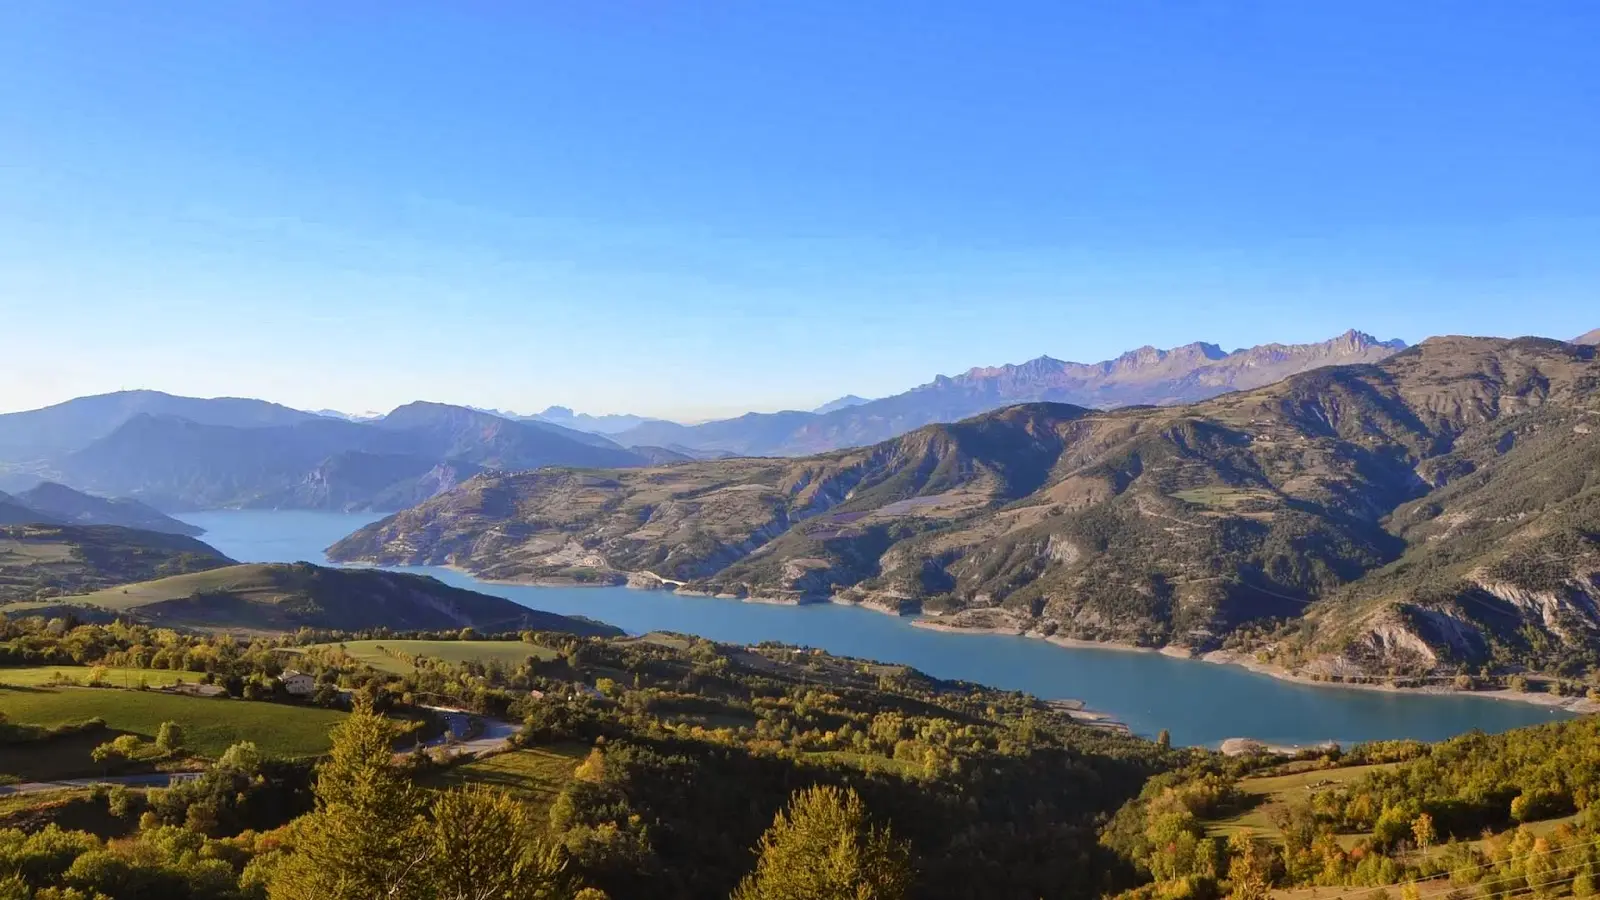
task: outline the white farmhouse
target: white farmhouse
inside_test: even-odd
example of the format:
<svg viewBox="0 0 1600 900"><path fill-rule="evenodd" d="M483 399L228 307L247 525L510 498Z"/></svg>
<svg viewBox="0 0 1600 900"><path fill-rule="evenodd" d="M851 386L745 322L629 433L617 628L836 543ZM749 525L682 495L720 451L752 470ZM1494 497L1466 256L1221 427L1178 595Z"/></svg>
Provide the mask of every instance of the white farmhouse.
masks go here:
<svg viewBox="0 0 1600 900"><path fill-rule="evenodd" d="M289 694L297 696L310 696L316 691L316 683L313 675L296 670L286 670L279 677L280 682Z"/></svg>

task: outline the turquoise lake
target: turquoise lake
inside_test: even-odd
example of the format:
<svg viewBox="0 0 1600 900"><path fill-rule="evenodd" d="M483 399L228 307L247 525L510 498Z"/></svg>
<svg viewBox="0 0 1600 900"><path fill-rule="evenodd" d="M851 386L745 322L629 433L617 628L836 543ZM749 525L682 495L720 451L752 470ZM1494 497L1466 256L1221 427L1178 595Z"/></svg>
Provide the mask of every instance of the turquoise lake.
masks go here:
<svg viewBox="0 0 1600 900"><path fill-rule="evenodd" d="M593 617L635 633L666 629L736 643L776 640L852 656L906 664L938 677L969 680L1051 699L1072 697L1113 716L1146 737L1168 728L1176 744L1214 746L1233 736L1286 744L1404 738L1437 740L1477 728L1490 732L1571 717L1567 713L1523 703L1465 696L1398 694L1288 683L1233 667L1172 658L1155 654L1091 648L1064 648L1029 638L981 634L950 634L915 628L907 620L855 608L823 604L796 607L757 604L620 588L558 588L486 584L449 569L413 568L455 585L502 596L530 608ZM250 562L326 561L324 548L377 517L373 515L280 511L222 511L183 515L183 519L207 529L202 539L232 558Z"/></svg>

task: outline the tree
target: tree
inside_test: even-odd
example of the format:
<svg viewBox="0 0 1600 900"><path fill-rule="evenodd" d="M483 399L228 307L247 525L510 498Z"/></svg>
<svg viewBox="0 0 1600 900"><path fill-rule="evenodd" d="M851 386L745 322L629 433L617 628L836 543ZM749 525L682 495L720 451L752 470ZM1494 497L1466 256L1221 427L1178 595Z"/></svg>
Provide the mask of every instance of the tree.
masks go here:
<svg viewBox="0 0 1600 900"><path fill-rule="evenodd" d="M92 761L110 766L120 762L139 758L143 751L142 744L137 735L124 734L110 741L97 746L91 752Z"/></svg>
<svg viewBox="0 0 1600 900"><path fill-rule="evenodd" d="M242 741L230 746L216 764L217 768L249 776L258 773L262 760L261 755L254 742Z"/></svg>
<svg viewBox="0 0 1600 900"><path fill-rule="evenodd" d="M295 822L293 834L294 851L276 869L269 885L270 900L366 900L373 897L408 898L427 896L407 886L416 870L424 864L429 849L420 815L422 806L415 788L393 762L394 728L365 701L358 701L352 714L333 731L329 756L318 768L315 787L316 809Z"/></svg>
<svg viewBox="0 0 1600 900"><path fill-rule="evenodd" d="M1584 864L1575 876L1571 889L1571 895L1578 900L1585 900L1596 895L1596 886L1590 866Z"/></svg>
<svg viewBox="0 0 1600 900"><path fill-rule="evenodd" d="M1425 851L1433 845L1437 838L1434 822L1430 814L1423 812L1412 822L1412 830L1415 843L1418 848Z"/></svg>
<svg viewBox="0 0 1600 900"><path fill-rule="evenodd" d="M854 791L821 785L795 793L786 811L780 811L756 847L759 855L755 871L742 882L733 895L733 900L899 900L907 895L911 879L908 844L895 840L887 828L879 829L869 825L864 804Z"/></svg>
<svg viewBox="0 0 1600 900"><path fill-rule="evenodd" d="M1271 885L1271 851L1248 831L1244 829L1231 836L1228 843L1231 859L1228 869L1228 877L1231 885L1230 898L1234 900L1263 900L1268 896Z"/></svg>
<svg viewBox="0 0 1600 900"><path fill-rule="evenodd" d="M162 723L159 727L156 742L157 748L166 753L172 754L182 750L183 740L182 727L176 722L168 721Z"/></svg>
<svg viewBox="0 0 1600 900"><path fill-rule="evenodd" d="M566 858L558 847L544 844L538 837L524 805L505 793L480 786L445 792L432 804L431 851L426 877L429 883L428 895L443 900L477 900L484 897L499 900L540 900L568 896L565 874Z"/></svg>

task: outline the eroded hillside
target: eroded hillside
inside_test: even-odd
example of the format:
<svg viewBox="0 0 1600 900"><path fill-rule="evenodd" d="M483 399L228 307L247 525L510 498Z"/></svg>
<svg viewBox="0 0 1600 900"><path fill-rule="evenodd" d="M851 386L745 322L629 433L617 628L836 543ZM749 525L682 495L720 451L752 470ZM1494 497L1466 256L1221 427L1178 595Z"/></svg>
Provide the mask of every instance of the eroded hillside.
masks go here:
<svg viewBox="0 0 1600 900"><path fill-rule="evenodd" d="M1245 622L1305 617L1310 626L1277 648L1295 660L1345 672L1527 662L1572 666L1592 657L1596 624L1594 480L1600 453L1600 368L1594 348L1537 339L1440 338L1374 364L1324 369L1190 406L1097 412L1053 403L1018 406L955 424L930 426L872 447L789 460L720 460L632 470L557 470L482 477L358 532L331 548L336 559L451 565L497 580L684 581L687 589L739 597L846 600L941 615L951 624L999 626L1072 637L1209 648Z"/></svg>

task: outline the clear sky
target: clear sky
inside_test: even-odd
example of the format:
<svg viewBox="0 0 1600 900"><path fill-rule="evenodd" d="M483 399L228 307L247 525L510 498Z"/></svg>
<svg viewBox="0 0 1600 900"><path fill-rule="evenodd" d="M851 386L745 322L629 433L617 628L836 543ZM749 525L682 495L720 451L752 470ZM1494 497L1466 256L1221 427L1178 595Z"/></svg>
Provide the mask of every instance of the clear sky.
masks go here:
<svg viewBox="0 0 1600 900"><path fill-rule="evenodd" d="M884 395L965 368L1049 355L1090 362L1141 345L1321 340L1351 327L1414 341L1435 333L1574 335L1600 325L1600 4L1573 2L944 2L337 2L8 2L0 19L0 410L123 388L259 396L305 408L384 409L415 398L533 411L548 404L685 417L814 405L841 394Z"/></svg>

